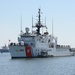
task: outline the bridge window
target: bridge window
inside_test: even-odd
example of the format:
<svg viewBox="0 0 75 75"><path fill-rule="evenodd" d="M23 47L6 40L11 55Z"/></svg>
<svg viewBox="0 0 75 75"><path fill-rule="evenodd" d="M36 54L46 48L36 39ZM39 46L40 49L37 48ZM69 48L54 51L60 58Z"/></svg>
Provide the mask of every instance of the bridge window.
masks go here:
<svg viewBox="0 0 75 75"><path fill-rule="evenodd" d="M20 51L24 51L24 49L20 49Z"/></svg>

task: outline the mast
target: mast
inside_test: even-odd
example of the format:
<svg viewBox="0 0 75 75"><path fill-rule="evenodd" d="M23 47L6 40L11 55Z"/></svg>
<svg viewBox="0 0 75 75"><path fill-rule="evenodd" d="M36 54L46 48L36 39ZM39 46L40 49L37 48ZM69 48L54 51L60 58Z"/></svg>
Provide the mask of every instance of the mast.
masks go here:
<svg viewBox="0 0 75 75"><path fill-rule="evenodd" d="M32 26L37 28L36 31L38 32L36 32L39 36L41 34L40 31L41 26L42 27L46 27L47 26L43 26L41 23L41 9L38 9L38 21L35 26Z"/></svg>
<svg viewBox="0 0 75 75"><path fill-rule="evenodd" d="M41 24L41 20L40 22L41 18L40 9L37 10L39 10L38 13L39 14L38 19L38 25L36 25L37 29L37 34L40 34L40 28L42 27Z"/></svg>

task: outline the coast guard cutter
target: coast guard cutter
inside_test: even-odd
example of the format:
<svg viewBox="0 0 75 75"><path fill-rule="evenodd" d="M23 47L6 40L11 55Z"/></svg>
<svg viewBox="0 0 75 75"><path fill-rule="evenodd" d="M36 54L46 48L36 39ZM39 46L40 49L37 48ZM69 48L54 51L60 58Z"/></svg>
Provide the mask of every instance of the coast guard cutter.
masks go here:
<svg viewBox="0 0 75 75"><path fill-rule="evenodd" d="M27 58L38 57L42 57L57 56L72 56L73 54L74 53L70 51L70 46L68 45L69 46L58 45L57 42L57 37L56 37L53 35L48 35L50 34L46 31L45 30L44 34L40 33L40 29L43 27L48 28L42 24L41 21L41 13L39 8L38 11L38 21L35 26L31 26L34 28L36 28L36 30L34 33L33 30L30 34L29 29L27 26L25 29L25 33L21 33L21 34L18 38L18 43L12 43L12 41L9 45L9 48L11 56L11 58Z"/></svg>

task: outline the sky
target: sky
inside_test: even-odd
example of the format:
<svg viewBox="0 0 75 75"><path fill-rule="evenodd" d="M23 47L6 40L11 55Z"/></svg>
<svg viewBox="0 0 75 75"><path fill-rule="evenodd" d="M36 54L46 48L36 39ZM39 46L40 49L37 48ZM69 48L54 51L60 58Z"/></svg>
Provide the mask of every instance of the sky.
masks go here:
<svg viewBox="0 0 75 75"><path fill-rule="evenodd" d="M49 34L53 33L52 32L52 17L53 19L53 28L54 26L53 30L54 30L53 32L54 36L58 37L58 44L65 45L70 45L71 47L75 47L75 0L0 0L0 47L4 46L5 44L7 45L9 44L9 40L11 40L11 42L17 42L17 37L19 36L21 28L21 14L22 16L22 29L25 33L25 27L29 27L31 31L32 23L32 16L33 14L34 24L35 25L37 21L38 9L39 8L41 8L42 15L41 16L41 20L44 25L45 21L45 16L46 18L46 26L47 24Z"/></svg>

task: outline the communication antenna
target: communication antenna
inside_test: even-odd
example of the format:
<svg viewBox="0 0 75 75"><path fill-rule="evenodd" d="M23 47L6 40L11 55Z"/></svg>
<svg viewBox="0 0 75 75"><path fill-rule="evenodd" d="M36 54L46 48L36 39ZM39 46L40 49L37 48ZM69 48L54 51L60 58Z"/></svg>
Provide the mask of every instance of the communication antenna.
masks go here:
<svg viewBox="0 0 75 75"><path fill-rule="evenodd" d="M22 14L21 16L21 33L22 31Z"/></svg>
<svg viewBox="0 0 75 75"><path fill-rule="evenodd" d="M54 32L53 25L53 17L52 20L52 35L54 34L53 30Z"/></svg>
<svg viewBox="0 0 75 75"><path fill-rule="evenodd" d="M33 14L32 16L32 32L33 30Z"/></svg>
<svg viewBox="0 0 75 75"><path fill-rule="evenodd" d="M42 35L43 33L43 26L42 28ZM42 19L42 25L43 23L43 17Z"/></svg>
<svg viewBox="0 0 75 75"><path fill-rule="evenodd" d="M47 31L46 20L46 16L45 18L45 23L46 31Z"/></svg>

